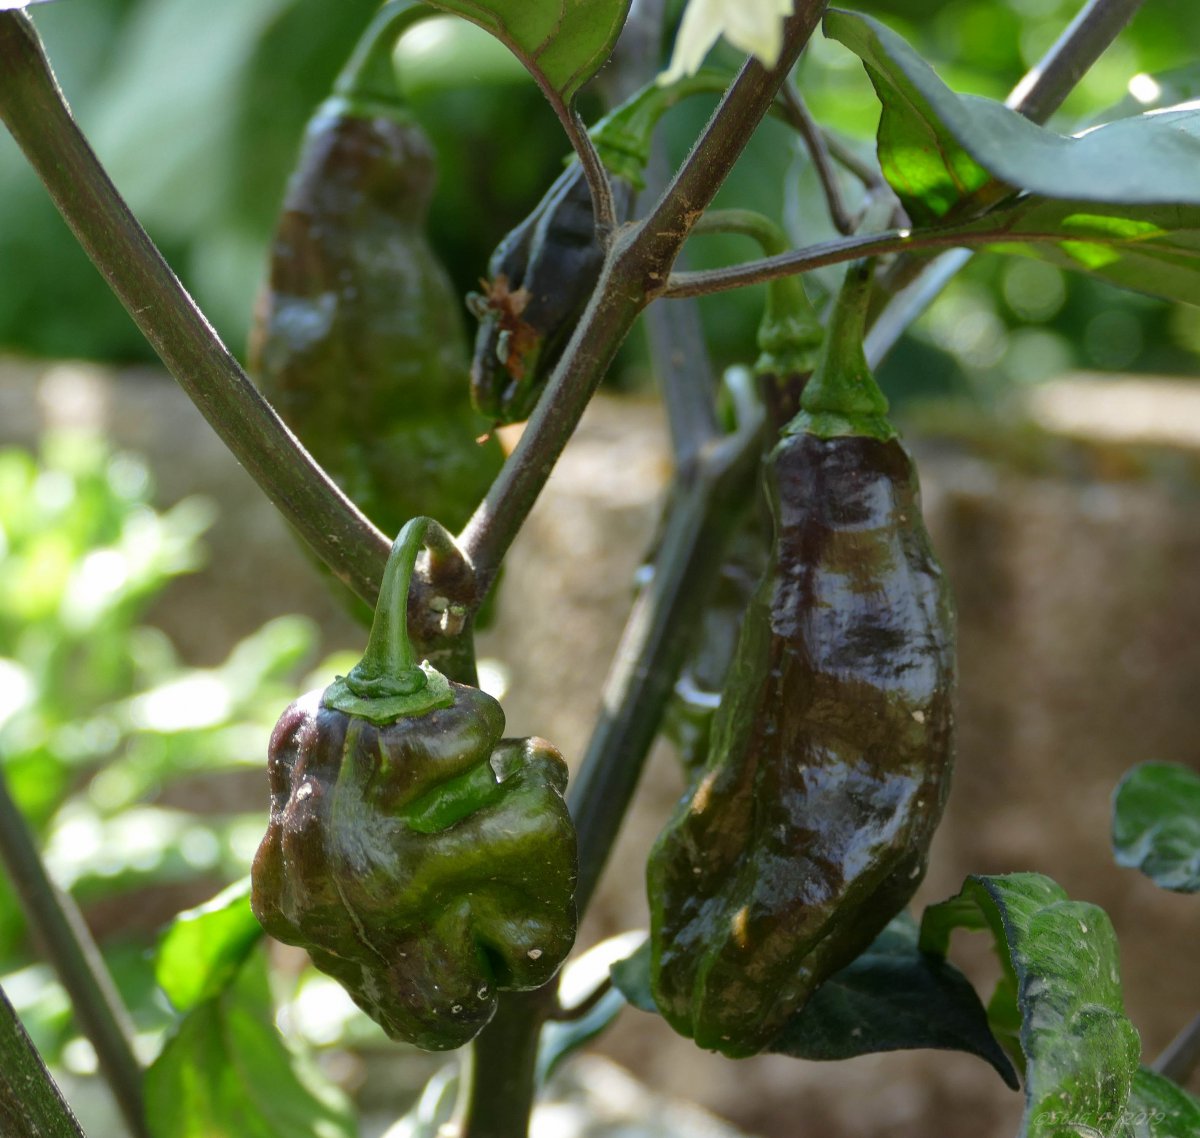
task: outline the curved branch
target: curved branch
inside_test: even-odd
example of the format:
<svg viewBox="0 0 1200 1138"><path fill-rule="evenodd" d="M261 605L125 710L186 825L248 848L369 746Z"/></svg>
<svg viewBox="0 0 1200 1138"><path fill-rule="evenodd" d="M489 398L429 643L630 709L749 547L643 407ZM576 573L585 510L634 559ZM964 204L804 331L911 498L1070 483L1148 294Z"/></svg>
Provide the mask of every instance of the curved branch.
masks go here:
<svg viewBox="0 0 1200 1138"><path fill-rule="evenodd" d="M368 603L373 603L390 544L316 464L251 383L124 202L76 124L49 65L32 22L22 11L0 11L0 115L74 234L157 354L224 442L288 521L338 577Z"/></svg>

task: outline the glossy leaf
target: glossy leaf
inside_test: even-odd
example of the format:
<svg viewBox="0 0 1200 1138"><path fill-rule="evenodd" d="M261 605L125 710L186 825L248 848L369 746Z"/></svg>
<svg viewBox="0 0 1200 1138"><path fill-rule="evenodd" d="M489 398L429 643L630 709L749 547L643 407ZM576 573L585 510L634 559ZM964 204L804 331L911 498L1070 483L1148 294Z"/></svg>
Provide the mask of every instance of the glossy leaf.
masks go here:
<svg viewBox="0 0 1200 1138"><path fill-rule="evenodd" d="M1102 1138L1127 1138L1136 1106L1130 1101L1140 1053L1139 1035L1124 1014L1115 935L1107 915L1095 905L1070 900L1058 884L1040 874L1025 873L1006 876L975 876L968 878L960 895L926 910L921 929L920 948L944 956L954 928L990 929L1006 973L993 1007L1007 1020L1013 994L1021 1016L1020 1044L1025 1060L1026 1109L1021 1138L1055 1138L1069 1134L1087 1134Z"/></svg>
<svg viewBox="0 0 1200 1138"><path fill-rule="evenodd" d="M145 1076L146 1115L154 1138L352 1138L357 1133L351 1109L341 1094L312 1067L288 1048L275 1026L264 962L258 958L248 961L223 994L200 1003L185 1016Z"/></svg>
<svg viewBox="0 0 1200 1138"><path fill-rule="evenodd" d="M1181 765L1149 761L1134 768L1124 776L1115 793L1113 807L1113 844L1118 865L1140 870L1164 889L1185 893L1200 892L1200 774Z"/></svg>
<svg viewBox="0 0 1200 1138"><path fill-rule="evenodd" d="M1194 105L1123 119L1069 138L1037 125L997 101L955 94L901 37L877 21L857 13L830 10L825 19L825 34L840 41L862 59L884 107L877 140L883 172L915 222L931 224L968 196L984 193L981 205L999 199L1009 187L1052 198L1116 205L1200 204L1200 182L1194 175L1200 159L1200 108Z"/></svg>
<svg viewBox="0 0 1200 1138"><path fill-rule="evenodd" d="M861 956L821 984L766 1051L809 1060L838 1060L878 1052L923 1048L964 1051L987 1060L1011 1087L1018 1085L1014 1068L989 1029L988 1017L973 988L961 973L942 958L918 950L918 929L907 911L894 919ZM642 1011L657 1012L650 986L649 943L611 966L613 982L630 1004Z"/></svg>
<svg viewBox="0 0 1200 1138"><path fill-rule="evenodd" d="M179 914L160 939L155 972L158 983L178 1012L188 1012L204 1001L220 995L233 980L264 932L250 910L250 879L246 878L229 887L206 904Z"/></svg>
<svg viewBox="0 0 1200 1138"><path fill-rule="evenodd" d="M631 0L430 0L430 6L462 16L484 28L507 45L551 97L566 104L607 60L624 23Z"/></svg>
<svg viewBox="0 0 1200 1138"><path fill-rule="evenodd" d="M896 918L860 957L821 985L768 1050L808 1060L840 1060L870 1053L919 1048L963 1051L987 1060L1014 1090L1019 1085L1014 1068L990 1031L986 1013L969 981L942 957L921 952L918 947L918 928L906 911Z"/></svg>

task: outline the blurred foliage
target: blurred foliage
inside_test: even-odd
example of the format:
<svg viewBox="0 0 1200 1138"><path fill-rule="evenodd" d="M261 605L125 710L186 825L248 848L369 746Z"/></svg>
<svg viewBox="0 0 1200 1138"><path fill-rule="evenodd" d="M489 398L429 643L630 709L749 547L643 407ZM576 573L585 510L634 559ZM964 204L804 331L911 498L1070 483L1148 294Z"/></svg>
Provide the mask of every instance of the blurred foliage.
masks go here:
<svg viewBox="0 0 1200 1138"><path fill-rule="evenodd" d="M323 96L376 0L351 0L335 6L313 0L79 0L40 7L35 16L65 91L116 182L235 352L241 350L273 220L307 115ZM1071 368L1193 373L1199 344L1189 311L1119 291L1055 268L978 256L892 356L882 378L893 400L949 393L992 401L1010 390ZM494 244L535 203L559 169L567 148L560 128L521 66L475 27L438 19L409 34L398 56L401 81L439 152L441 175L432 235L461 292L474 288ZM0 275L0 345L36 354L122 360L149 357L149 350L78 249L6 136L0 142L0 264L20 264L22 273ZM1078 0L869 0L858 6L906 36L956 90L1001 98L1065 27L1079 7ZM1128 96L1130 78L1191 63L1192 45L1200 39L1200 9L1188 0L1155 0L1090 72L1051 125L1070 132ZM719 199L785 217L798 244L831 237L815 181L792 136L778 123L768 123L754 141ZM849 51L817 37L797 72L810 107L822 122L868 154L879 109L862 68ZM703 300L705 326L720 366L750 357L762 290L748 289ZM670 156L681 158L710 112L713 102L697 97L667 115L663 128ZM692 268L756 255L741 238L706 237L689 247ZM719 45L712 61L736 67L740 57ZM585 117L594 117L602 105L596 93L584 100Z"/></svg>
<svg viewBox="0 0 1200 1138"><path fill-rule="evenodd" d="M316 645L315 627L303 617L279 617L240 642L218 667L184 667L164 634L140 622L148 605L177 576L201 564L200 536L213 518L208 504L193 497L161 513L151 508L151 480L139 459L112 452L94 437L72 434L46 438L39 458L18 449L0 451L0 761L11 791L42 842L46 862L57 883L70 890L101 938L102 949L149 1045L172 1020L145 958L158 930L181 906L201 900L245 873L266 825L266 791L248 798L240 778L260 785L263 757L276 714L301 688ZM72 1025L68 1000L38 956L5 875L0 871L0 980L47 1060L86 1073L95 1059Z"/></svg>

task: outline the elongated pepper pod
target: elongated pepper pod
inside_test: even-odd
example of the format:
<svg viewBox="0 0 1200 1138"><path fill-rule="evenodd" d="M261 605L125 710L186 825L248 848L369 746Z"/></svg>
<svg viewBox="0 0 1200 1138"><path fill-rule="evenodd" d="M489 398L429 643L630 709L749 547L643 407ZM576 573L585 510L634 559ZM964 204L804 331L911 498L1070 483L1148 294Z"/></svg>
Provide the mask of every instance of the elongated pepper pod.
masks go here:
<svg viewBox="0 0 1200 1138"><path fill-rule="evenodd" d="M650 855L651 983L656 1002L669 1024L704 1047L743 1057L766 1048L819 984L856 957L910 898L924 874L929 846L946 798L952 764L953 614L951 597L921 519L916 471L886 418L886 404L860 350L870 269L853 267L837 306L820 364L803 395L800 411L768 459L765 475L775 530L772 558L748 609L716 717L705 768L678 806Z"/></svg>
<svg viewBox="0 0 1200 1138"><path fill-rule="evenodd" d="M252 908L266 931L283 942L305 947L316 966L335 978L390 1036L433 1051L455 1048L471 1040L494 1014L498 991L538 988L551 979L574 943L576 842L564 797L568 768L557 750L540 738L502 739L505 719L499 703L478 689L448 681L427 664L416 664L405 630L408 585L429 519L417 519L402 530L392 550L367 653L349 675L296 701L284 712L272 736L269 753L270 821L252 868Z"/></svg>
<svg viewBox="0 0 1200 1138"><path fill-rule="evenodd" d="M504 461L496 439L478 440L488 425L470 406L468 348L459 299L424 230L436 179L435 155L425 133L402 101L391 61L391 49L403 29L433 10L395 3L383 7L338 81L334 95L317 109L308 125L272 243L267 280L257 307L250 345L250 369L262 391L315 458L382 531L394 534L409 517L428 513L455 530L464 525Z"/></svg>

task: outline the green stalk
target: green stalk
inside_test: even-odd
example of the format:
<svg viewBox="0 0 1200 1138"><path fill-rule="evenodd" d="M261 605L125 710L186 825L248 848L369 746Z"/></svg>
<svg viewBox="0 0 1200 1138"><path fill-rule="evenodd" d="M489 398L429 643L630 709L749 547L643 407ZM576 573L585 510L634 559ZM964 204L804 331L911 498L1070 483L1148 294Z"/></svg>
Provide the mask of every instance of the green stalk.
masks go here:
<svg viewBox="0 0 1200 1138"><path fill-rule="evenodd" d="M805 432L823 438L856 435L873 437L885 441L896 436L887 417L889 403L873 377L863 347L868 308L872 293L874 262L870 259L853 263L849 268L832 313L821 358L801 398L801 411L785 429L789 433Z"/></svg>
<svg viewBox="0 0 1200 1138"><path fill-rule="evenodd" d="M339 677L324 693L322 705L384 725L399 718L417 716L455 702L447 678L429 664L418 660L409 635L408 608L416 562L431 530L440 531L439 545L452 540L432 518L418 517L407 522L395 539L384 572L369 639L363 657L344 679Z"/></svg>
<svg viewBox="0 0 1200 1138"><path fill-rule="evenodd" d="M415 0L389 0L378 11L362 35L334 84L334 94L358 103L381 102L393 106L401 100L393 59L396 42L408 29L438 13Z"/></svg>

